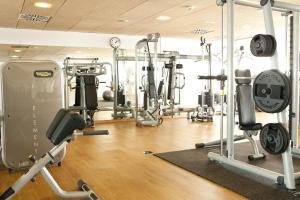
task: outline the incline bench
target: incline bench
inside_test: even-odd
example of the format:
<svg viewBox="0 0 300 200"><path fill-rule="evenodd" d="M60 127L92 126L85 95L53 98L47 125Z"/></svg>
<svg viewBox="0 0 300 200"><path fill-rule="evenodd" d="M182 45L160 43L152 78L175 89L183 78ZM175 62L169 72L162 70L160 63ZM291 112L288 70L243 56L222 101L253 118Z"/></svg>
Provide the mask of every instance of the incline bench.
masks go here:
<svg viewBox="0 0 300 200"><path fill-rule="evenodd" d="M35 163L29 170L28 172L21 177L10 187L0 196L0 200L5 200L10 199L26 185L29 181L34 180L35 176L40 172L53 191L59 196L63 198L83 198L87 199L94 200L100 199L88 186L84 181L80 180L78 182L78 187L83 191L69 192L63 191L51 175L47 169L46 165L52 162L57 154L63 150L68 144L72 139L75 130L77 129L81 130L85 128L86 125L84 120L79 114L71 112L68 110L62 109L58 111L58 112L49 127L46 134L47 137L55 146L41 158L38 161L33 155L28 158Z"/></svg>

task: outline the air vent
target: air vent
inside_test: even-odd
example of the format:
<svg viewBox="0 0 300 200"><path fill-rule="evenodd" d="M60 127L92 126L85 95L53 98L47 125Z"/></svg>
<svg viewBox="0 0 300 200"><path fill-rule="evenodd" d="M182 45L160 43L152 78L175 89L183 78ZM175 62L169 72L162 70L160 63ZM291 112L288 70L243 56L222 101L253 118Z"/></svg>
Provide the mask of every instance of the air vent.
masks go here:
<svg viewBox="0 0 300 200"><path fill-rule="evenodd" d="M191 33L203 35L208 33L215 32L212 30L207 30L198 28L191 31L193 32Z"/></svg>
<svg viewBox="0 0 300 200"><path fill-rule="evenodd" d="M16 49L27 49L30 47L27 45L12 45L11 48Z"/></svg>
<svg viewBox="0 0 300 200"><path fill-rule="evenodd" d="M45 16L34 14L20 14L18 19L21 20L23 20L35 22L47 22L49 21L51 17L49 16Z"/></svg>

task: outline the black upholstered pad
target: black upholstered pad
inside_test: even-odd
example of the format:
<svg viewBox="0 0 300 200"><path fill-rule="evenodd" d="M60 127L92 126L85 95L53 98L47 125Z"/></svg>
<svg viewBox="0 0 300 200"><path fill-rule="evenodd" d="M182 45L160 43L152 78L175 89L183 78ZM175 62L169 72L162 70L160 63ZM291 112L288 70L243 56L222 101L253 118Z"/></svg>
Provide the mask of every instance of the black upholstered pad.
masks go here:
<svg viewBox="0 0 300 200"><path fill-rule="evenodd" d="M97 94L96 81L96 77L93 75L85 75L84 78L85 88L85 92L86 106L88 110L94 110L98 109L98 99Z"/></svg>
<svg viewBox="0 0 300 200"><path fill-rule="evenodd" d="M73 134L74 130L79 129L81 130L85 128L85 122L81 116L77 113L74 113L64 109L60 109L62 110L59 110L51 124L47 132L47 136L54 145L58 145L59 144L63 141L69 138Z"/></svg>
<svg viewBox="0 0 300 200"><path fill-rule="evenodd" d="M236 96L238 111L239 120L239 124L242 126L248 126L255 125L256 123L255 108L255 104L253 98L253 94L252 86L250 85L237 85L236 90L237 95Z"/></svg>
<svg viewBox="0 0 300 200"><path fill-rule="evenodd" d="M240 130L253 130L254 131L263 129L262 128L262 124L260 123L255 123L257 124L247 125L241 125L239 126Z"/></svg>
<svg viewBox="0 0 300 200"><path fill-rule="evenodd" d="M251 73L249 69L245 69L247 70L235 70L235 80L237 84L250 84L251 82ZM238 79L238 77L241 77L241 79ZM249 77L249 79L245 78L248 77Z"/></svg>
<svg viewBox="0 0 300 200"><path fill-rule="evenodd" d="M64 109L60 109L55 116L50 125L48 128L47 132L46 133L47 138L51 140L51 138L55 130L58 126L61 121L66 114L68 112L70 112L68 110Z"/></svg>

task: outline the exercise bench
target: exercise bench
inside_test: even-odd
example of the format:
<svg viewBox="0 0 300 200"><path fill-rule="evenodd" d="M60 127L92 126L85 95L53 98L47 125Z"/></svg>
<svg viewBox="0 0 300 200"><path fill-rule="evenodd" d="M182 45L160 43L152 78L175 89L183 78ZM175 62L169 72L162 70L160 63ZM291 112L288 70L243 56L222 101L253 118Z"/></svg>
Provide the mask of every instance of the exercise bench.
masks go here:
<svg viewBox="0 0 300 200"><path fill-rule="evenodd" d="M0 196L0 200L6 200L10 199L17 193L30 181L34 181L37 174L41 173L44 178L53 191L59 196L63 198L80 198L94 200L98 200L100 199L89 187L83 180L78 180L78 186L82 191L69 192L62 190L58 184L47 169L46 166L52 163L56 155L58 155L72 140L75 130L81 130L85 128L86 124L82 117L78 114L65 109L60 109L53 120L48 129L46 135L51 142L55 146L42 157L38 160L36 160L35 156L29 156L29 160L33 162L34 164L27 173L22 176L10 187Z"/></svg>

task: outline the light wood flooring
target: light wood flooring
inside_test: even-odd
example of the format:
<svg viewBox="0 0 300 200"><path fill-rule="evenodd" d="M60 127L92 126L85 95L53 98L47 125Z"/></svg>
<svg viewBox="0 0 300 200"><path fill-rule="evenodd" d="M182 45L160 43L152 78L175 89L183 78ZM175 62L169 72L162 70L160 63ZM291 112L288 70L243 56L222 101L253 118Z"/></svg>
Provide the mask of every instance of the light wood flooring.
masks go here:
<svg viewBox="0 0 300 200"><path fill-rule="evenodd" d="M83 136L79 137L69 145L62 167L53 167L49 170L55 178L64 189L69 190L73 190L77 189L76 185L79 178L84 179L99 196L106 200L199 200L203 199L208 200L230 200L245 199L245 198L233 192L166 162L152 155L145 155L143 151L151 151L155 153L187 149L193 148L196 142L206 142L214 139L218 139L219 129L219 122L217 116L214 123L193 123L185 118L166 119L160 127L136 127L134 122L127 122L107 123L97 124L96 129L107 129L111 132L109 136ZM40 175L35 183L30 183L13 199L22 200L49 200L60 199L51 190ZM22 173L19 172L10 174L3 168L0 169L0 191L2 192L19 177Z"/></svg>

